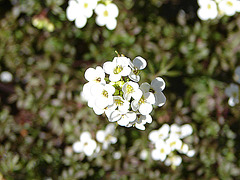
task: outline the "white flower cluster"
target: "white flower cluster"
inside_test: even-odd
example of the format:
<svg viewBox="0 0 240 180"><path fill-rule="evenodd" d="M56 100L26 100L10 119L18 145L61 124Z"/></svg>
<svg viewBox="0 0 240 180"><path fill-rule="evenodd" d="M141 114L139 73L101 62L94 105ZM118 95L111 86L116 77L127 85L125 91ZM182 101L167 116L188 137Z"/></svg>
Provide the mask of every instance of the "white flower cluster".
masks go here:
<svg viewBox="0 0 240 180"><path fill-rule="evenodd" d="M94 10L97 15L96 20L96 24L100 26L106 26L110 30L112 30L116 28L117 23L116 16L117 18L119 12L118 8L115 4L110 1L105 1L103 5L103 3L99 3L99 0L69 0L68 6L66 12L66 13L68 20L73 21L75 20L75 24L77 28L82 28L86 25L87 21L87 19L91 17L93 13Z"/></svg>
<svg viewBox="0 0 240 180"><path fill-rule="evenodd" d="M132 61L128 58L123 56L114 58L113 61L104 62L103 67L97 66L96 69L90 68L85 71L85 79L90 81L84 85L82 95L87 102L88 100L88 106L93 108L94 112L98 115L105 113L108 118L109 122L117 122L121 126L130 127L134 126L141 130L145 130L145 123L152 123L152 117L149 115L153 109L152 105L160 106L164 105L166 98L162 92L165 87L165 83L163 79L159 77L155 78L150 84L146 83L147 82L143 83L139 86L140 75L139 74L141 70L145 68L147 64L145 59L141 57L137 57Z"/></svg>
<svg viewBox="0 0 240 180"><path fill-rule="evenodd" d="M90 133L88 131L84 131L80 136L80 141L76 141L73 145L72 147L74 152L78 153L82 153L82 152L87 156L91 156L95 153L93 152L97 153L100 151L100 147L92 137ZM112 124L108 124L110 125L107 125L105 130L101 130L97 131L96 136L97 141L102 144L102 149L106 150L108 149L110 144L114 144L117 142L117 138L113 135L115 131L115 126Z"/></svg>
<svg viewBox="0 0 240 180"><path fill-rule="evenodd" d="M182 161L182 157L178 155L174 152L177 151L190 157L191 157L195 154L195 150L190 150L189 146L182 141L182 139L192 134L193 130L191 126L187 124L180 126L176 125L178 124L172 124L170 127L168 124L164 124L159 130L155 130L151 131L148 137L151 142L155 145L155 147L151 152L151 156L153 160L156 160L165 161L165 165L170 166L170 164L173 168L180 165Z"/></svg>
<svg viewBox="0 0 240 180"><path fill-rule="evenodd" d="M231 16L233 16L236 12L240 12L240 1L238 0L198 0L198 3L200 7L197 13L199 18L203 20L214 19L218 17L220 17L224 15Z"/></svg>
<svg viewBox="0 0 240 180"><path fill-rule="evenodd" d="M229 98L228 103L230 106L234 106L239 103L239 85L235 84L236 83L231 83L230 86L229 86L225 89L225 93ZM237 83L240 84L240 66L238 66L235 70L235 72L234 77Z"/></svg>

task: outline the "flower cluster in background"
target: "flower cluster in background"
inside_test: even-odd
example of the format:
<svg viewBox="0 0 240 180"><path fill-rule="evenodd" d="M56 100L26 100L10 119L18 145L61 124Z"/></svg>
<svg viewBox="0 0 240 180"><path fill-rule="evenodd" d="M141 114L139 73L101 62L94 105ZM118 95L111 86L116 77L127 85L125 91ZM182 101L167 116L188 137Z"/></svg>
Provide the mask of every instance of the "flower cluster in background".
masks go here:
<svg viewBox="0 0 240 180"><path fill-rule="evenodd" d="M12 81L13 80L13 76L10 72L6 71L4 71L0 73L0 81L5 82L3 83L8 83Z"/></svg>
<svg viewBox="0 0 240 180"><path fill-rule="evenodd" d="M238 0L198 0L198 3L200 7L197 13L199 18L203 20L214 19L218 17L220 17L224 15L231 16L233 16L236 12L240 12L240 1Z"/></svg>
<svg viewBox="0 0 240 180"><path fill-rule="evenodd" d="M180 165L182 161L182 157L177 154L181 153L191 157L195 154L195 151L190 149L188 145L184 143L182 139L192 134L193 130L191 126L192 125L187 124L180 126L176 124L172 124L170 127L168 124L163 124L161 128L158 130L154 130L150 132L148 137L150 141L154 144L155 148L151 151L151 155L152 159L157 161L159 160L163 162L164 161L165 165L170 166L173 168ZM141 154L142 158L144 156L144 152L142 152ZM176 153L177 150L178 153Z"/></svg>
<svg viewBox="0 0 240 180"><path fill-rule="evenodd" d="M239 103L239 85L238 85L234 83L232 83L225 89L225 93L229 98L228 103L230 106L234 106ZM235 70L234 78L238 84L240 84L240 66L238 66Z"/></svg>
<svg viewBox="0 0 240 180"><path fill-rule="evenodd" d="M89 107L93 108L94 112L98 115L105 113L107 117L110 122L117 122L117 124L121 126L130 127L134 126L141 130L145 130L145 123L152 123L152 117L149 115L153 109L153 105L160 106L164 105L166 98L162 92L165 87L165 83L163 79L159 77L155 78L150 84L145 82L140 85L138 83L140 79L140 71L147 66L146 60L141 57L136 57L132 62L129 58L122 56L118 56L113 59L113 61L104 62L103 67L97 66L96 69L90 68L85 71L85 79L90 81L84 85L82 95L88 103Z"/></svg>
<svg viewBox="0 0 240 180"><path fill-rule="evenodd" d="M115 4L110 1L104 1L104 2L97 0L70 0L67 8L66 13L68 20L72 21L76 21L75 22L76 27L81 28L82 28L86 25L87 21L88 18L92 17L94 10L97 16L96 19L96 24L100 26L106 26L110 30L112 30L116 28L117 23L116 16L117 18L119 12L118 8Z"/></svg>
<svg viewBox="0 0 240 180"><path fill-rule="evenodd" d="M91 132L86 131L82 132L80 136L80 141L76 141L73 145L72 147L74 152L77 153L83 153L87 156L91 156L95 153L97 153L101 150L101 146L103 150L107 150L109 148L110 144L114 144L117 142L117 138L114 135L115 130L115 126L112 124L108 124L105 130L101 130L97 131L96 135L96 139L100 144L98 145L97 143L92 137L90 133Z"/></svg>

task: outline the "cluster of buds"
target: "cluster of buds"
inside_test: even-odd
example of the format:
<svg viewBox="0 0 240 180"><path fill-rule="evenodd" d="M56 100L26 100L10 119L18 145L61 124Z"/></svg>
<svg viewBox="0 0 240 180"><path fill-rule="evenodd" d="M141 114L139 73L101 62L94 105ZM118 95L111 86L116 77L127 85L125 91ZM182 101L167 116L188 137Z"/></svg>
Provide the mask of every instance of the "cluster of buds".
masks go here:
<svg viewBox="0 0 240 180"><path fill-rule="evenodd" d="M96 69L90 68L85 71L85 78L88 82L83 87L82 96L88 103L89 107L93 108L94 112L98 115L105 113L107 117L110 122L117 122L117 124L121 126L130 127L134 126L138 129L145 130L145 123L152 123L152 118L150 114L153 109L153 104L160 107L165 104L166 99L162 91L163 91L165 87L165 83L163 79L159 77L155 78L150 84L145 82L140 85L138 83L140 80L140 71L144 69L147 65L146 60L141 57L136 57L132 62L128 57L118 55L118 57L116 57L111 61L106 62L103 64L103 68L99 66L96 67Z"/></svg>
<svg viewBox="0 0 240 180"><path fill-rule="evenodd" d="M235 84L236 83L231 83L230 86L229 86L225 89L225 93L229 98L228 103L230 106L234 106L239 103L239 85ZM234 77L235 81L239 84L240 84L240 66L238 66L235 70Z"/></svg>
<svg viewBox="0 0 240 180"><path fill-rule="evenodd" d="M238 0L198 0L198 3L200 7L197 12L200 19L204 20L213 19L223 16L223 15L232 16L237 12L240 12L240 1Z"/></svg>

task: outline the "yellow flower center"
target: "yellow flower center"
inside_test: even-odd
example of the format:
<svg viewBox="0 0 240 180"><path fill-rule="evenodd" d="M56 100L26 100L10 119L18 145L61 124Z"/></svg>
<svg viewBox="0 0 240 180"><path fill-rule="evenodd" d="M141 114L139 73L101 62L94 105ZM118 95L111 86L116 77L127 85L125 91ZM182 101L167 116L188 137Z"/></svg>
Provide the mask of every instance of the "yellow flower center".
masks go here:
<svg viewBox="0 0 240 180"><path fill-rule="evenodd" d="M114 74L119 74L123 69L123 67L118 65L113 71Z"/></svg>
<svg viewBox="0 0 240 180"><path fill-rule="evenodd" d="M88 8L88 3L84 3L84 8Z"/></svg>
<svg viewBox="0 0 240 180"><path fill-rule="evenodd" d="M122 106L123 105L123 101L119 99L115 99L115 104L119 106Z"/></svg>
<svg viewBox="0 0 240 180"><path fill-rule="evenodd" d="M106 9L103 14L105 17L108 17L108 11Z"/></svg>
<svg viewBox="0 0 240 180"><path fill-rule="evenodd" d="M171 147L177 144L176 143L175 141L173 142L171 142L170 145Z"/></svg>
<svg viewBox="0 0 240 180"><path fill-rule="evenodd" d="M101 78L99 77L96 79L94 80L97 82L101 82Z"/></svg>
<svg viewBox="0 0 240 180"><path fill-rule="evenodd" d="M155 90L151 88L150 87L149 92L154 93L155 93Z"/></svg>
<svg viewBox="0 0 240 180"><path fill-rule="evenodd" d="M133 72L136 76L137 75L141 72L136 68L133 70Z"/></svg>
<svg viewBox="0 0 240 180"><path fill-rule="evenodd" d="M211 5L209 3L207 7L209 9L211 9Z"/></svg>
<svg viewBox="0 0 240 180"><path fill-rule="evenodd" d="M143 96L142 96L138 103L141 104L145 103L145 100Z"/></svg>
<svg viewBox="0 0 240 180"><path fill-rule="evenodd" d="M160 151L162 153L164 153L165 151L162 147Z"/></svg>
<svg viewBox="0 0 240 180"><path fill-rule="evenodd" d="M227 1L227 5L229 6L233 6L233 3L231 1Z"/></svg>
<svg viewBox="0 0 240 180"><path fill-rule="evenodd" d="M128 84L126 88L126 90L127 94L135 92L134 91L134 90L132 86Z"/></svg>
<svg viewBox="0 0 240 180"><path fill-rule="evenodd" d="M108 92L105 90L103 90L102 95L107 98L108 98Z"/></svg>

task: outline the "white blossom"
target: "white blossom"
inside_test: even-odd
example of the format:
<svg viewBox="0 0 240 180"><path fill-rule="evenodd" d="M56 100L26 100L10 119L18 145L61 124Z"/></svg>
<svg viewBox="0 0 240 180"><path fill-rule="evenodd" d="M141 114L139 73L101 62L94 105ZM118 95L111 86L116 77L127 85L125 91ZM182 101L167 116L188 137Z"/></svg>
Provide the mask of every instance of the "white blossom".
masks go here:
<svg viewBox="0 0 240 180"><path fill-rule="evenodd" d="M115 131L115 125L113 124L109 124L107 125L105 130L101 130L97 131L96 137L97 141L103 144L103 146L102 144L103 149L107 149L108 148L110 144L115 144L117 142L117 138L113 136L113 135Z"/></svg>
<svg viewBox="0 0 240 180"><path fill-rule="evenodd" d="M110 30L112 30L116 28L117 22L116 17L118 16L119 10L118 12L118 8L114 3L110 3L106 5L102 4L98 4L95 10L95 12L97 15L96 20L96 24L100 25L98 26L102 26L106 25L106 27Z"/></svg>
<svg viewBox="0 0 240 180"><path fill-rule="evenodd" d="M165 165L169 166L172 165L173 167L178 166L181 164L182 160L182 158L180 156L172 154L172 155L167 158L165 162Z"/></svg>
<svg viewBox="0 0 240 180"><path fill-rule="evenodd" d="M115 57L112 62L106 62L103 64L103 68L105 72L105 73L109 74L109 80L115 82L120 80L122 76L128 76L131 71L130 67L128 67L129 63L129 59L125 57Z"/></svg>
<svg viewBox="0 0 240 180"><path fill-rule="evenodd" d="M150 132L148 137L150 141L153 141L151 142L156 143L158 141L160 141L166 139L169 135L169 130L170 128L168 124L164 124L159 130L154 130Z"/></svg>
<svg viewBox="0 0 240 180"><path fill-rule="evenodd" d="M142 160L146 160L148 156L148 151L145 149L143 149L140 153L140 159Z"/></svg>
<svg viewBox="0 0 240 180"><path fill-rule="evenodd" d="M99 66L97 66L96 69L92 68L89 68L86 70L84 76L85 74L85 79L89 81L90 82L100 83L104 84L106 83L104 77L105 79L105 74L103 69Z"/></svg>
<svg viewBox="0 0 240 180"><path fill-rule="evenodd" d="M123 85L122 90L124 99L128 101L130 101L131 97L133 97L133 99L138 100L141 98L143 93L142 92L139 88L139 85L137 83L129 81L130 82L127 82Z"/></svg>
<svg viewBox="0 0 240 180"><path fill-rule="evenodd" d="M172 151L181 149L182 143L182 141L178 138L180 137L176 136L172 135L173 136L169 136L167 140L166 138L166 144L168 144L170 146L171 150Z"/></svg>
<svg viewBox="0 0 240 180"><path fill-rule="evenodd" d="M219 2L219 10L225 14L229 16L233 16L237 11L239 7L237 7L239 4L237 0L223 0Z"/></svg>
<svg viewBox="0 0 240 180"><path fill-rule="evenodd" d="M113 110L117 109L121 112L123 113L127 113L129 109L130 105L129 101L125 100L120 96L114 96L113 99L113 104L108 107L111 108Z"/></svg>
<svg viewBox="0 0 240 180"><path fill-rule="evenodd" d="M133 62L130 61L130 66L132 70L129 75L129 78L134 81L137 82L139 82L140 78L140 74L139 76L140 70L143 70L147 65L147 63L145 59L139 56L137 57L133 60Z"/></svg>
<svg viewBox="0 0 240 180"><path fill-rule="evenodd" d="M203 20L214 19L217 17L218 13L217 5L215 1L209 0L198 0L198 3L200 7L197 12L199 18Z"/></svg>
<svg viewBox="0 0 240 180"><path fill-rule="evenodd" d="M7 83L12 81L13 77L11 73L7 71L3 71L3 73L2 71L0 75L0 79L2 82L6 82Z"/></svg>
<svg viewBox="0 0 240 180"><path fill-rule="evenodd" d="M239 103L239 89L238 85L237 85L233 83L231 83L230 86L229 86L225 89L225 93L229 98L228 103L230 106L234 106Z"/></svg>
<svg viewBox="0 0 240 180"><path fill-rule="evenodd" d="M161 140L157 141L155 145L156 147L153 151L152 149L151 155L154 161L155 160L159 160L164 161L166 158L169 153L170 155L171 150L170 146L163 141L164 140Z"/></svg>
<svg viewBox="0 0 240 180"><path fill-rule="evenodd" d="M136 113L132 112L123 113L118 110L116 110L112 112L109 118L110 123L111 122L116 122L117 120L118 125L122 126L126 126L130 123L133 122L136 118Z"/></svg>
<svg viewBox="0 0 240 180"><path fill-rule="evenodd" d="M73 145L73 151L77 153L79 153L83 152L85 155L90 156L92 155L97 146L96 142L91 138L91 134L88 132L87 131L83 132L80 136L80 141L75 142Z"/></svg>
<svg viewBox="0 0 240 180"><path fill-rule="evenodd" d="M137 114L136 119L128 125L130 127L134 125L137 129L141 130L145 130L145 124L147 123L151 123L152 121L152 117L149 115L145 115Z"/></svg>
<svg viewBox="0 0 240 180"><path fill-rule="evenodd" d="M155 78L151 83L151 85L147 83L146 82L141 84L140 88L144 93L149 92L153 93L155 98L154 106L155 105L160 107L164 105L166 101L166 98L162 92L163 91L165 87L165 83L163 79L159 77Z"/></svg>

